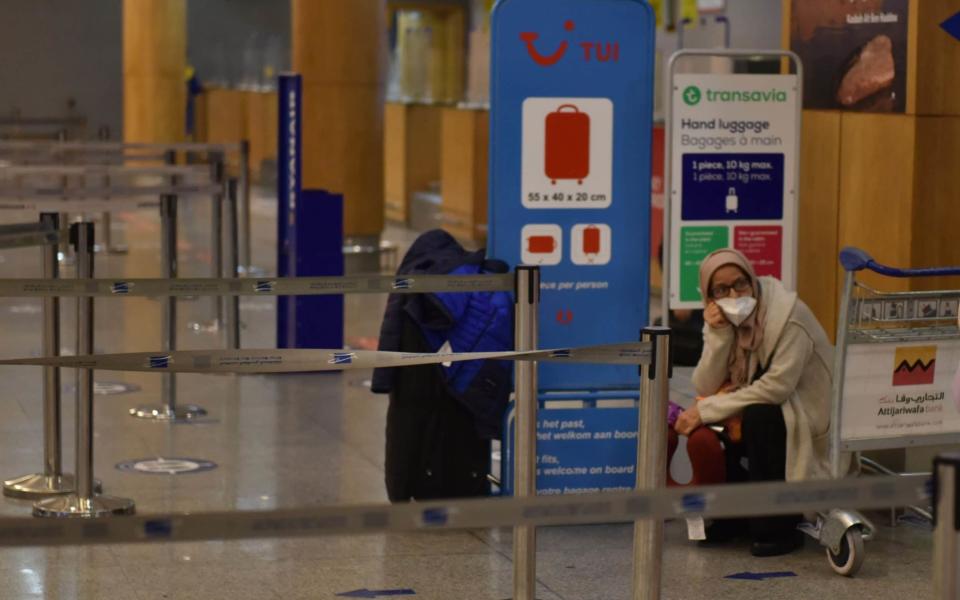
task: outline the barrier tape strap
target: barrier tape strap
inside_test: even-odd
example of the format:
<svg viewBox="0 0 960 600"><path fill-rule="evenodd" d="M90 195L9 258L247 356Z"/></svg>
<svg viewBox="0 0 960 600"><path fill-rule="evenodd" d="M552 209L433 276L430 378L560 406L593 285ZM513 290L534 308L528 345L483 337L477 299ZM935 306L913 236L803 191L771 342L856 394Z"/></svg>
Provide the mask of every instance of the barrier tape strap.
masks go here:
<svg viewBox="0 0 960 600"><path fill-rule="evenodd" d="M0 197L5 198L0 204L0 210L41 210L47 212L63 212L125 210L157 206L159 197L163 195L174 195L179 198L198 197L206 198L223 193L223 188L215 185L161 185L159 186L137 186L102 188L50 188L34 189L0 186Z"/></svg>
<svg viewBox="0 0 960 600"><path fill-rule="evenodd" d="M644 519L665 519L689 517L748 517L830 510L834 508L877 509L928 503L930 485L927 476L889 476L814 482L743 484L689 488L672 488L643 492L612 492L577 495L419 502L390 505L380 504L318 507L264 511L199 512L129 516L95 520L77 519L0 518L0 547L120 543L134 543L298 537L342 534L458 530L526 525L539 526L629 522Z"/></svg>
<svg viewBox="0 0 960 600"><path fill-rule="evenodd" d="M223 373L256 374L333 371L387 367L401 367L483 360L536 361L628 365L649 364L651 349L650 342L628 343L550 350L454 353L417 353L355 350L347 349L274 349L202 350L24 358L0 360L0 365L53 366L57 367L120 371L175 373Z"/></svg>
<svg viewBox="0 0 960 600"><path fill-rule="evenodd" d="M6 249L33 246L54 245L60 242L60 232L49 231L50 232L17 233L4 234L0 232L0 249Z"/></svg>
<svg viewBox="0 0 960 600"><path fill-rule="evenodd" d="M455 276L436 275L398 276L362 275L331 277L298 278L156 279L0 279L0 297L71 297L90 296L99 297L122 296L153 297L184 296L253 296L318 295L364 293L420 293L510 291L514 289L513 274Z"/></svg>
<svg viewBox="0 0 960 600"><path fill-rule="evenodd" d="M57 244L60 240L61 232L39 223L0 224L0 249Z"/></svg>

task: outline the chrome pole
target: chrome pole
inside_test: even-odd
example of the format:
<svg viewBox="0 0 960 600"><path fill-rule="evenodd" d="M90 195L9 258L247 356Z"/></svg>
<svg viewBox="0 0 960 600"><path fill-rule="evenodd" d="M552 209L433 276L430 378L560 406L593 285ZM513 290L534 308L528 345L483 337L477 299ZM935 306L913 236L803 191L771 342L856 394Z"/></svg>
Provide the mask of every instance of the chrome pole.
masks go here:
<svg viewBox="0 0 960 600"><path fill-rule="evenodd" d="M538 370L536 362L519 361L515 365L515 414L514 453L514 495L519 498L536 496L536 430L538 403ZM522 351L537 349L540 283L540 269L534 266L519 266L515 273L515 350ZM514 591L512 600L535 600L536 578L536 527L524 525L514 527L513 534Z"/></svg>
<svg viewBox="0 0 960 600"><path fill-rule="evenodd" d="M230 178L227 183L227 211L229 222L229 234L227 250L227 257L231 278L239 278L239 270L238 199L238 182L236 178ZM226 298L228 304L227 319L227 347L231 349L240 349L240 296L233 295Z"/></svg>
<svg viewBox="0 0 960 600"><path fill-rule="evenodd" d="M211 151L208 155L209 159L210 179L217 188L217 192L211 196L211 227L210 231L211 259L211 277L215 279L223 278L223 203L225 192L225 159L223 153ZM188 328L197 332L220 332L224 327L224 321L223 298L219 296L210 296L214 314L213 318L207 323L198 321L189 323Z"/></svg>
<svg viewBox="0 0 960 600"><path fill-rule="evenodd" d="M99 517L120 514L132 514L135 509L133 500L98 495L93 474L93 444L94 422L93 400L94 382L93 369L77 369L76 380L76 392L75 447L76 491L68 495L50 498L36 503L33 510L34 515L40 517ZM75 247L77 278L86 280L93 279L94 263L94 223L83 222L71 225L71 241ZM94 354L94 297L77 297L77 337L76 352L78 356L88 356Z"/></svg>
<svg viewBox="0 0 960 600"><path fill-rule="evenodd" d="M212 248L211 256L212 263L211 276L216 279L223 278L223 202L225 181L224 176L224 154L216 153L211 164L211 178L220 191L212 196L211 240ZM213 299L215 311L214 327L218 330L224 327L223 301L221 297L214 295Z"/></svg>
<svg viewBox="0 0 960 600"><path fill-rule="evenodd" d="M842 418L844 387L844 378L847 349L847 333L850 322L850 310L855 282L855 273L847 270L844 277L844 286L841 295L837 325L836 346L834 357L830 430L830 442L829 455L832 478L839 478L843 476L841 472Z"/></svg>
<svg viewBox="0 0 960 600"><path fill-rule="evenodd" d="M252 238L251 205L250 144L248 140L242 140L240 147L240 173L242 193L242 207L243 233L240 259L243 272L248 276L255 276L252 258Z"/></svg>
<svg viewBox="0 0 960 600"><path fill-rule="evenodd" d="M43 370L43 396L44 464L43 472L24 476L5 481L3 485L4 496L20 498L34 498L71 493L75 488L74 476L62 473L61 395L60 367L46 366ZM59 356L60 351L60 306L59 297L50 296L42 298L42 310L43 324L41 353L47 357ZM42 246L43 278L51 280L57 279L59 269L58 244L46 244ZM41 213L40 222L55 233L59 231L59 215L55 213Z"/></svg>
<svg viewBox="0 0 960 600"><path fill-rule="evenodd" d="M141 406L130 410L134 417L170 421L187 421L207 414L203 408L193 405L177 405L176 396L176 373L162 373L161 406ZM162 277L166 279L176 279L178 270L177 251L177 195L168 194L161 197L160 207L161 219L161 247ZM162 298L161 334L163 338L163 350L168 351L176 350L177 327L177 299L173 295ZM173 186L177 185L177 178L173 177Z"/></svg>
<svg viewBox="0 0 960 600"><path fill-rule="evenodd" d="M953 600L960 597L960 586L958 586L957 575L960 568L960 553L958 553L958 535L960 535L960 521L957 514L958 502L960 498L958 471L960 467L960 453L949 453L937 457L934 462L934 484L935 496L934 500L935 518L934 543L934 598L938 600Z"/></svg>
<svg viewBox="0 0 960 600"><path fill-rule="evenodd" d="M671 367L670 344L670 329L665 327L646 327L642 333L643 342L651 342L651 362L641 367L641 377L636 474L636 490L643 491L665 488L667 462L666 457L667 443L666 424ZM634 522L633 574L633 600L658 600L661 594L664 527L662 519L645 519Z"/></svg>

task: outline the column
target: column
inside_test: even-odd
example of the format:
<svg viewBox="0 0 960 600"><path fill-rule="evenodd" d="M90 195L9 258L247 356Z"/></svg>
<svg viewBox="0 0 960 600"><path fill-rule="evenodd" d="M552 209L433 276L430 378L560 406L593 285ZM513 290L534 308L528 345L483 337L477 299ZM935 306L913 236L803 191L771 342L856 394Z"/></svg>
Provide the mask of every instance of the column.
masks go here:
<svg viewBox="0 0 960 600"><path fill-rule="evenodd" d="M303 76L303 187L318 188L344 194L344 234L351 243L376 242L382 232L384 219L383 138L384 91L386 74L386 8L384 0L291 0L292 58L293 70Z"/></svg>
<svg viewBox="0 0 960 600"><path fill-rule="evenodd" d="M186 58L186 0L124 0L123 7L124 140L128 142L149 142L166 143L182 141L184 137L186 102L185 80Z"/></svg>

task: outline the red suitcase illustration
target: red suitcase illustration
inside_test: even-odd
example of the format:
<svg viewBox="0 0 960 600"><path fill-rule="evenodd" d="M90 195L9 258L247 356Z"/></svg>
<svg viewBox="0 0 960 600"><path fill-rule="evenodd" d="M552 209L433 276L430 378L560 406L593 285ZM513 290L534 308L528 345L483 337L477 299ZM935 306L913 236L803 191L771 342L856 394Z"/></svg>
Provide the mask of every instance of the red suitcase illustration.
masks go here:
<svg viewBox="0 0 960 600"><path fill-rule="evenodd" d="M599 254L601 249L600 230L595 226L591 225L584 228L583 233L582 252L587 255L594 255Z"/></svg>
<svg viewBox="0 0 960 600"><path fill-rule="evenodd" d="M590 117L573 105L565 104L547 115L545 125L545 174L554 184L559 180L577 180L581 185L588 176L590 169Z"/></svg>
<svg viewBox="0 0 960 600"><path fill-rule="evenodd" d="M534 254L550 254L554 252L556 248L556 241L552 236L546 235L535 235L530 237L526 240L528 245L527 252Z"/></svg>

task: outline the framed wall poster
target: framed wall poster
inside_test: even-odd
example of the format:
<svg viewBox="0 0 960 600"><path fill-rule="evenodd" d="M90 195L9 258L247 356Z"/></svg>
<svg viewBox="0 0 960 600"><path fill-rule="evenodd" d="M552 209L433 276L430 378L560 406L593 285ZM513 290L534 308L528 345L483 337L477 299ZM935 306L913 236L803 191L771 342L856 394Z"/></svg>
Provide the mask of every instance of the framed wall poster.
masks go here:
<svg viewBox="0 0 960 600"><path fill-rule="evenodd" d="M791 5L791 24L790 31L791 49L801 57L805 68L803 109L836 109L868 112L903 113L906 107L908 26L909 0L792 0Z"/></svg>

